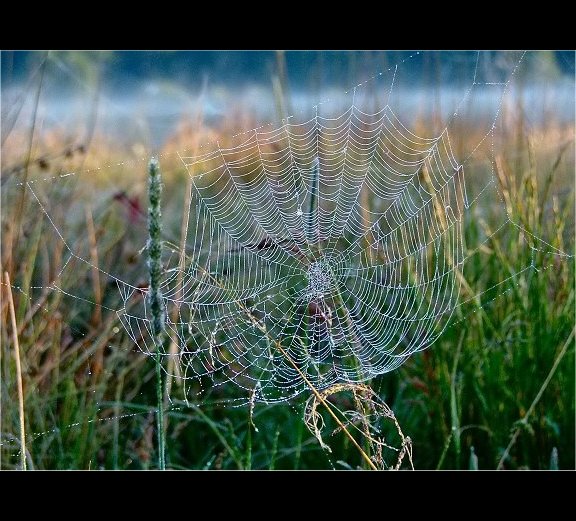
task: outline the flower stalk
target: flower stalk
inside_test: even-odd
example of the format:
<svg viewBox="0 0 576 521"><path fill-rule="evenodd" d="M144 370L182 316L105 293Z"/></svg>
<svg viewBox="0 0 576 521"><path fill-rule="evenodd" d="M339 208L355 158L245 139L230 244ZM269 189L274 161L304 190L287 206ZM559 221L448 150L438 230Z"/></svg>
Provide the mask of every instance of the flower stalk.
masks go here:
<svg viewBox="0 0 576 521"><path fill-rule="evenodd" d="M147 246L148 252L149 286L148 298L152 317L152 329L153 339L156 350L155 362L156 366L157 418L158 463L159 469L165 470L165 442L162 385L162 349L166 312L160 287L162 272L161 210L161 197L162 187L161 174L157 158L151 158L149 165L148 173L149 191L148 230L149 234Z"/></svg>

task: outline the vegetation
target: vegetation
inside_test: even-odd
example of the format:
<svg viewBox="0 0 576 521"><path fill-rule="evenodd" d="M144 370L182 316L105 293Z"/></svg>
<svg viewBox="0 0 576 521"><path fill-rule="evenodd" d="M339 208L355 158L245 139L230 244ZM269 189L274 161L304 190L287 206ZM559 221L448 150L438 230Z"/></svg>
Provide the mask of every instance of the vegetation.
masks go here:
<svg viewBox="0 0 576 521"><path fill-rule="evenodd" d="M316 469L368 467L357 447L341 432L323 437L332 450L325 450L304 423L305 398L286 404L233 408L228 403L240 392L233 384L207 390L186 402L180 380L168 377L163 382L165 456L158 453L156 437L158 379L154 359L139 353L114 312L121 307L119 285L106 273L147 286L147 193L147 162L95 133L88 143L72 144L59 133L41 133L13 130L2 147L2 210L2 274L7 273L11 286L3 274L0 376L1 396L1 469L23 468L21 424L25 426L25 463L29 469L152 469L164 465L170 469ZM493 207L474 207L465 219L466 243L475 247L466 252L460 308L439 340L430 349L412 356L403 366L370 382L371 389L391 408L405 435L411 438L415 469L574 469L575 463L574 257L554 252L574 253L574 129L552 122L534 132L521 122L505 131L493 176L503 200L493 200ZM177 131L159 156L163 175L163 215L165 234L178 245L185 198L186 171L171 151L191 136ZM228 120L219 128L197 127L195 136L210 133L225 142L236 122ZM490 175L485 162L469 166L465 174L474 180ZM332 402L344 408L351 395L331 396ZM503 206L514 223L500 230ZM472 129L461 128L461 140L476 138ZM79 261L75 254L91 260L92 267ZM115 166L98 171L98 164ZM69 171L78 175L58 177ZM326 417L328 433L333 426Z"/></svg>

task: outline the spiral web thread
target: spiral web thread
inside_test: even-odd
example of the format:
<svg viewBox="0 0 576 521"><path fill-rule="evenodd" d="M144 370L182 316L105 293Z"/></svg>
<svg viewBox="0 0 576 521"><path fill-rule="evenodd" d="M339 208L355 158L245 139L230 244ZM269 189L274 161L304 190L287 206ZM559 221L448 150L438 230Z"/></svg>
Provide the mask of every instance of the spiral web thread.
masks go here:
<svg viewBox="0 0 576 521"><path fill-rule="evenodd" d="M430 346L443 330L457 303L459 280L457 274L463 262L462 214L468 207L463 179L464 169L453 154L447 129L434 139L418 136L407 129L389 106L371 115L354 106L335 118L317 116L302 123L287 123L271 131L256 131L235 148L218 148L197 158L181 157L193 178L185 266L168 267L162 290L168 308L177 307L177 320L167 319L167 333L178 347L177 358L181 377L195 380L211 376L211 386L230 380L246 390L249 400L273 402L292 398L312 385L319 390L341 382L361 382L396 368L412 354ZM145 296L135 300L128 293L121 319L132 338L146 353L156 350L150 343L150 318ZM175 284L179 276L183 282L179 292Z"/></svg>
<svg viewBox="0 0 576 521"><path fill-rule="evenodd" d="M482 77L479 52L474 77L444 128L429 137L404 120L395 95L403 63L376 75L347 92L349 103L339 110L332 102L317 104L311 117L296 116L234 135L232 144L205 143L199 155L180 154L191 182L184 252L175 242L165 242L162 293L165 300L167 342L154 346L146 290L138 286L138 278L100 267L75 244L43 194L45 182L58 189L86 176L104 175L106 167L29 180L25 187L51 224L66 253L66 261L51 286L30 288L94 303L82 288L67 287L64 278L80 262L118 286L122 307L101 305L103 310L116 313L138 350L148 355L162 349L166 371L185 384L189 397L232 381L245 391L236 403L284 401L314 387L321 391L336 385L356 384L396 368L414 353L432 345L451 321L456 308L481 296L467 290L466 299L460 299L465 261L476 250L464 249L463 220L488 192L499 196L495 173L494 143L503 100L523 56L511 66L504 81ZM488 126L478 125L477 144L465 152L452 144L458 137L458 123L468 103L491 91L500 99ZM516 227L529 246L562 258L571 257L524 230L506 214L501 226L488 233L484 241L508 227ZM386 82L384 109L371 109L367 89L382 81ZM467 177L471 162L486 163L488 170L474 168L475 180ZM538 269L532 264L499 283L503 287L523 271ZM129 168L145 171L145 163L137 160ZM501 295L494 285L486 291ZM160 166L172 157L160 156Z"/></svg>

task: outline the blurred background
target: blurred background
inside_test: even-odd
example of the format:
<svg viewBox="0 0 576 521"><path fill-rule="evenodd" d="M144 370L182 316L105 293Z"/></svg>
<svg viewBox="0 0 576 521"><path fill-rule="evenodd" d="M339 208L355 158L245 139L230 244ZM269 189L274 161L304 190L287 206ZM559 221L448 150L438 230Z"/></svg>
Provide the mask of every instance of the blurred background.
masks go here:
<svg viewBox="0 0 576 521"><path fill-rule="evenodd" d="M3 134L7 134L14 124L27 124L35 108L37 82L42 76L42 94L36 111L42 130L87 128L84 132L97 132L127 140L139 140L152 147L160 147L183 121L201 112L207 124L214 125L238 112L247 112L259 122L279 120L288 115L310 115L312 108L324 99L350 106L345 91L383 71L387 72L381 84L376 83L361 94L365 97L375 96L374 90L388 87L392 68L399 63L397 90L392 102L406 120L433 114L445 120L475 77L477 82L504 83L521 53L482 52L478 61L478 53L473 51L427 52L414 56L416 51L287 51L159 51L55 52L2 51ZM521 85L526 119L532 124L539 123L548 115L567 122L573 117L574 55L572 51L529 52L524 58L514 86L519 89ZM500 101L498 88L475 102L477 113L493 111Z"/></svg>
<svg viewBox="0 0 576 521"><path fill-rule="evenodd" d="M30 468L155 469L154 368L150 359L137 351L115 315L123 304L118 286L108 277L110 273L134 285L146 285L146 164L152 154L159 154L165 185L163 208L166 232L179 243L189 173L177 154L193 156L218 143L232 147L249 129L323 115L332 118L354 105L370 113L388 104L405 125L420 136L435 137L447 126L457 158L466 158L467 189L481 197L465 217L466 251L464 303L439 341L395 371L371 381L372 389L392 407L405 434L412 437L416 469L575 468L574 267L574 220L575 55L573 51L483 52L457 51L1 51L1 163L2 271L8 272L12 284L1 286L13 293L22 367L26 448L21 448L17 374L7 299L2 298L1 416L0 467L18 469L23 449ZM232 384L187 401L179 379L166 379L168 468L357 468L365 464L342 432L329 437L332 453L325 451L303 423L302 402L239 409L226 406L239 392ZM508 217L521 224L526 233L506 224ZM529 242L530 233L546 242Z"/></svg>

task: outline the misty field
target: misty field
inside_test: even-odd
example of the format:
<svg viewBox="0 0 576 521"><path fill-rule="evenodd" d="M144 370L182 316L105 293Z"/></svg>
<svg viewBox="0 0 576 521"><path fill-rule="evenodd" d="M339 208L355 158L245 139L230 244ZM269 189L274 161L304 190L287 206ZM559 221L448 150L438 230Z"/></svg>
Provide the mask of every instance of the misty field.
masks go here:
<svg viewBox="0 0 576 521"><path fill-rule="evenodd" d="M278 136L290 106L298 101L285 88L290 68L279 56L269 89L277 124L243 137L243 132L263 124L248 103L215 120L200 110L170 123L157 145L152 130L129 136L112 136L89 111L82 126L70 128L42 109L43 84L50 73L50 54L21 89L31 108L22 112L2 88L2 284L0 469L158 469L158 399L162 402L166 469L333 469L380 468L423 469L575 469L574 105L533 122L525 113L528 95L501 99L493 126L469 110L460 120L423 112L401 128L402 104L394 98L403 78L393 67L384 94L367 89L364 104L390 102L390 136L383 146L377 108L371 108L372 119L344 104L321 129L317 122ZM351 264L392 270L394 252L408 252L398 271L405 277L399 299L434 299L436 324L422 311L425 332L391 312L396 289L385 291L368 281L342 283L367 304L354 308L345 291L322 307L335 268L324 255L330 240L322 237L320 217L304 219L302 243L251 236L240 217L269 212L272 198L285 215L311 216L322 208L334 222L358 211L358 233L353 226L334 241L333 251L346 254L359 236L366 237L347 258ZM382 190L379 180L390 152L407 172L432 149L445 128L450 136L450 152L438 152L438 164L448 163L450 154L462 160L468 204L462 205L464 180L453 181L453 193L434 186L434 169L415 169L410 201L430 196L416 210L418 240L400 234L401 248L378 249L392 231L375 227L388 210L379 194L396 190L394 182ZM166 332L159 342L149 316L150 288L149 161L155 155L162 175L160 284L166 300ZM367 335L376 354L357 360L333 347L330 327ZM289 279L285 300L248 295L260 277ZM86 98L98 108L99 83L71 60L69 65L90 84ZM450 276L427 293L407 290L439 277L439 265ZM302 171L292 185L281 185L290 169L273 171L283 160ZM237 287L242 298L239 315L220 302ZM382 359L387 333L406 348ZM302 310L291 302L292 286L309 297ZM363 161L365 148L382 157L380 170ZM254 274L255 267L277 262L283 271ZM352 367L350 381L338 380L341 366ZM374 177L354 178L353 168L371 170ZM356 143L350 139L350 122L358 122ZM427 240L437 225L442 243ZM212 289L192 305L203 284ZM294 361L303 352L318 364ZM444 205L445 198L458 202L459 212ZM345 308L358 310L358 316L337 314ZM329 172L340 171L331 189ZM405 175L399 166L393 182ZM419 240L426 248L407 247ZM287 323L280 332L270 326ZM459 233L447 231L456 222ZM160 342L163 356L155 355Z"/></svg>

